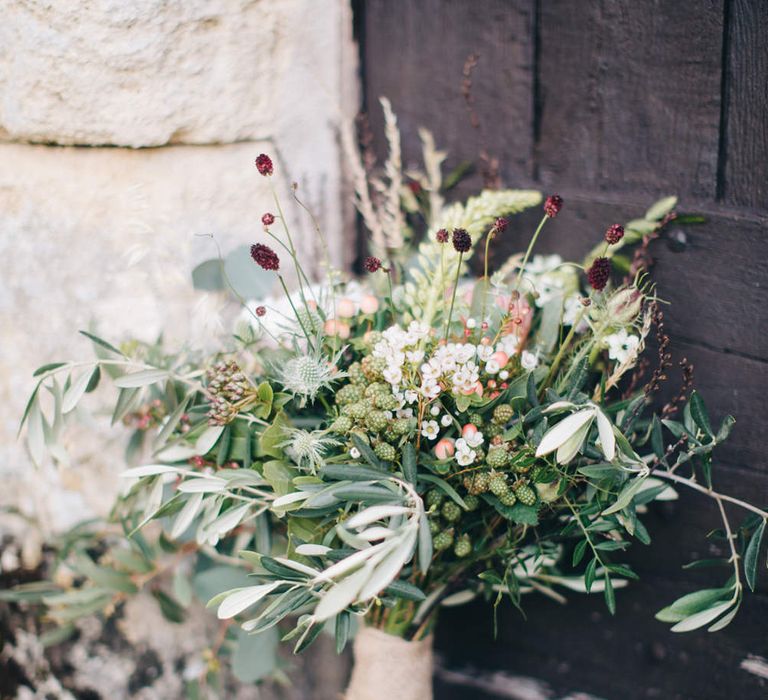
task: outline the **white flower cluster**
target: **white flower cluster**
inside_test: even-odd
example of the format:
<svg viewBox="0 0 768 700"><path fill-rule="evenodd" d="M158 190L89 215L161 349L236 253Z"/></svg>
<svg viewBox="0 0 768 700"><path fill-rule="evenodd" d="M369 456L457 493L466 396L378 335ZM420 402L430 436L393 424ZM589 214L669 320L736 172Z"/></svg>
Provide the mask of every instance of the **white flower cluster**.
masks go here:
<svg viewBox="0 0 768 700"><path fill-rule="evenodd" d="M606 336L604 340L609 352L609 358L615 360L620 364L624 363L629 358L637 352L640 342L640 336L629 334L625 328L616 333Z"/></svg>

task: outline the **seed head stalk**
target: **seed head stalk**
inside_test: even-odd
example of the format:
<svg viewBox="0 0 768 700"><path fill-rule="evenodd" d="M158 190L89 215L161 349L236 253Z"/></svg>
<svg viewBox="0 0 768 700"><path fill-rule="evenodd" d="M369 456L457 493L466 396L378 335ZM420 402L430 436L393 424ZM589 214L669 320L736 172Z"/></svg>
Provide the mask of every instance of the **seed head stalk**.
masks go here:
<svg viewBox="0 0 768 700"><path fill-rule="evenodd" d="M514 288L519 290L520 283L526 266L539 235L546 221L551 217L545 214L545 215L540 222L531 239L520 267L515 283Z"/></svg>
<svg viewBox="0 0 768 700"><path fill-rule="evenodd" d="M461 268L463 256L463 252L460 252L456 269L456 273L453 287L450 307L446 325L444 338L447 343L450 328L457 290L461 272Z"/></svg>

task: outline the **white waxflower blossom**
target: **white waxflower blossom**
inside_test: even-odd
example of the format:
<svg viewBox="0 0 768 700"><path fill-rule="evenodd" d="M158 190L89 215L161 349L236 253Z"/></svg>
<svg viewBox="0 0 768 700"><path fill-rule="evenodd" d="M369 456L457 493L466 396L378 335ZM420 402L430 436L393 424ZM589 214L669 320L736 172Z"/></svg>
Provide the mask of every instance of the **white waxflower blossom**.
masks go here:
<svg viewBox="0 0 768 700"><path fill-rule="evenodd" d="M414 390L406 390L403 394L405 402L409 404L415 403L418 399L418 393Z"/></svg>
<svg viewBox="0 0 768 700"><path fill-rule="evenodd" d="M358 459L361 455L361 454L358 448L354 447L352 447L349 451L350 456L354 459Z"/></svg>
<svg viewBox="0 0 768 700"><path fill-rule="evenodd" d="M461 466L468 466L474 462L478 454L473 450L457 450L455 456L457 463Z"/></svg>
<svg viewBox="0 0 768 700"><path fill-rule="evenodd" d="M440 422L443 427L447 427L451 425L453 421L452 417L448 414L445 414L441 417Z"/></svg>
<svg viewBox="0 0 768 700"><path fill-rule="evenodd" d="M383 375L384 379L391 385L398 386L402 380L403 376L402 371L399 367L393 366L389 366L383 370Z"/></svg>
<svg viewBox="0 0 768 700"><path fill-rule="evenodd" d="M504 336L496 346L496 351L501 351L511 357L516 354L519 345L519 341L515 334L509 334L511 335Z"/></svg>
<svg viewBox="0 0 768 700"><path fill-rule="evenodd" d="M430 440L435 440L439 433L439 427L437 422L433 420L428 421L423 421L421 425L421 434L425 437Z"/></svg>
<svg viewBox="0 0 768 700"><path fill-rule="evenodd" d="M537 355L528 351L523 351L520 359L522 368L528 371L531 371L537 367L539 363Z"/></svg>
<svg viewBox="0 0 768 700"><path fill-rule="evenodd" d="M496 360L492 359L486 363L485 367L485 371L489 374L497 374L500 370L500 365Z"/></svg>
<svg viewBox="0 0 768 700"><path fill-rule="evenodd" d="M395 416L398 418L409 418L413 417L413 413L414 413L412 408L402 408L395 411Z"/></svg>
<svg viewBox="0 0 768 700"><path fill-rule="evenodd" d="M471 448L478 447L483 444L484 440L483 432L477 431L468 433L463 439L467 445Z"/></svg>
<svg viewBox="0 0 768 700"><path fill-rule="evenodd" d="M477 355L478 359L485 362L493 355L495 351L492 345L488 344L482 344L477 347Z"/></svg>
<svg viewBox="0 0 768 700"><path fill-rule="evenodd" d="M509 377L509 372L506 370L502 370L499 374L499 378L503 381L507 380Z"/></svg>
<svg viewBox="0 0 768 700"><path fill-rule="evenodd" d="M417 364L422 361L425 355L424 350L419 349L415 350L410 350L405 353L406 357L409 362L413 364Z"/></svg>
<svg viewBox="0 0 768 700"><path fill-rule="evenodd" d="M466 327L469 329L473 329L477 327L477 321L473 318L468 318L466 322Z"/></svg>
<svg viewBox="0 0 768 700"><path fill-rule="evenodd" d="M631 354L636 352L640 342L639 336L629 334L625 328L618 332L605 337L604 341L608 348L609 354L609 358L615 360L619 363L626 361Z"/></svg>

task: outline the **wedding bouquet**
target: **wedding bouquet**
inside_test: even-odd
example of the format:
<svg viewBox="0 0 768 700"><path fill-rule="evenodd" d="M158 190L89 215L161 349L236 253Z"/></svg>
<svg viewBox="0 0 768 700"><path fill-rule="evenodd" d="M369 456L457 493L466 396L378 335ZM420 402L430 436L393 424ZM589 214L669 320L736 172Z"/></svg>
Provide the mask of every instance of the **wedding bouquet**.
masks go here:
<svg viewBox="0 0 768 700"><path fill-rule="evenodd" d="M724 628L736 615L745 585L753 587L768 512L713 490L712 452L730 434L732 417L713 427L701 397L691 389L691 368L683 362L682 389L659 409L652 402L671 365L657 292L646 274L647 245L676 217L674 197L657 202L642 218L595 234L596 247L581 263L533 254L542 227L556 226L563 199L533 191L487 190L463 203L444 204L440 167L443 157L424 131L425 173L402 174L394 116L384 102L391 152L382 176L369 177L358 158L352 159L358 210L372 238L361 279L351 280L329 266L327 280L311 280L302 267L282 209L262 215L263 233L250 249L253 274L268 274L284 296L247 304L231 346L210 357L131 342L117 347L87 332L98 353L91 363L56 363L37 370L38 382L24 417L30 453L40 463L47 451L62 461L62 426L104 375L119 389L112 420L135 428L134 453L151 452L146 464L125 470L126 487L111 517L121 527L94 556L74 539L61 559L71 573L67 585L16 591L43 600L52 618L69 625L77 616L107 609L149 583L167 615L179 615L190 596L189 573L162 583L169 569L158 560L172 555L206 577L206 596L220 619L237 621L229 630L244 676L280 631L299 653L327 628L341 651L356 631L357 661L348 697L430 697L430 639L440 607L480 597L497 606L506 600L519 609L525 593L538 592L563 600L562 591L602 594L611 613L616 609L615 591L637 577L622 557L632 542L651 542L642 519L652 501L676 498L675 486L687 486L718 502L728 554L732 575L721 587L688 594L657 613L675 631ZM490 253L511 233L515 214L542 205L541 219L525 250L491 272ZM657 367L638 361L652 331L657 337ZM731 525L723 503L739 504L750 516L737 527ZM259 175L269 180L275 169L268 154L255 159Z"/></svg>

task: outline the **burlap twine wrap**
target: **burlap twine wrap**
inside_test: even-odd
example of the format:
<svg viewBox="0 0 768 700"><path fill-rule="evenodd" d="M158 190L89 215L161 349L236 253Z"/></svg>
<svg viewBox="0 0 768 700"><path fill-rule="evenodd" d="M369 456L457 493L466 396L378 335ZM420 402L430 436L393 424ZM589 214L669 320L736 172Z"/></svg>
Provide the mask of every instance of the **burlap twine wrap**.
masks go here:
<svg viewBox="0 0 768 700"><path fill-rule="evenodd" d="M362 627L355 636L353 648L354 654L354 665L351 679L344 700L432 700L432 678L433 662L432 647L433 639L431 635L423 640L415 642L407 641L371 627Z"/></svg>

